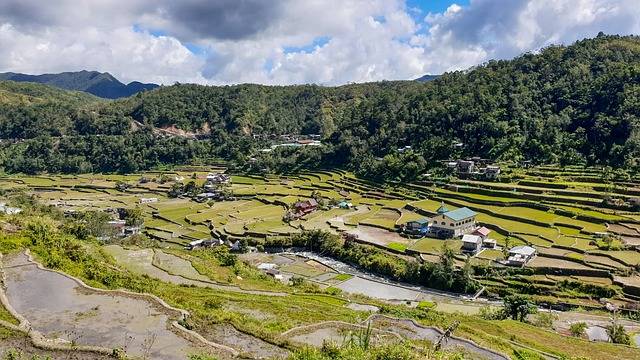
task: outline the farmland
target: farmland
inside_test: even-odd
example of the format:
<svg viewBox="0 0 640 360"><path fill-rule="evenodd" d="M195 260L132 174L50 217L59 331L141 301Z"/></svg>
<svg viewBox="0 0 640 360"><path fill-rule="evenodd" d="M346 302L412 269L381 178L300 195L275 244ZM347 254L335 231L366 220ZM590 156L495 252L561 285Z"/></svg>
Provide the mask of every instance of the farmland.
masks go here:
<svg viewBox="0 0 640 360"><path fill-rule="evenodd" d="M289 256L275 258L252 254L243 258L243 265L233 271L205 251L186 252L183 247L193 241L219 238L229 242L246 241L249 245L259 247L273 239L286 237L312 230L354 235L358 242L404 259L437 262L444 248L453 249L456 265L462 267L467 259L475 269L475 278L484 288L484 296L497 299L510 294L525 293L538 303L561 308L604 309L604 300L630 312L640 295L640 277L634 274L640 263L640 254L633 245L640 242L640 220L636 211L602 201L608 196L626 201L633 197L626 194L637 185L628 181L601 183L575 169L535 168L515 171L505 170L507 181L499 182L451 179L428 179L410 184L379 184L361 179L346 171L333 171L263 176L240 174L232 175L228 190L234 196L224 201L196 202L186 196L170 197L170 191L176 183L203 185L208 173L225 171L224 167L193 167L125 175L88 174L73 176L0 176L4 201L14 202L23 194L32 195L38 203L52 206L69 216L88 211L106 211L121 208L139 208L143 219L142 234L144 242L117 245L101 243L91 245L92 252L136 277L143 276L157 279L156 289L144 288L177 306L195 311L196 328L214 342L223 339L228 326L251 336L257 347L246 350L272 354L274 344L284 349L297 346L281 343L280 333L325 320L353 322L365 320L361 313L345 306L355 300L374 309L393 299L362 297L353 289L362 287L369 296L372 289L357 276L337 272L321 263ZM461 251L461 240L408 237L398 231L406 222L432 216L443 203L451 210L466 207L476 212L478 224L493 230L489 237L497 241L497 249L485 249L470 258ZM490 321L477 319L478 305L451 301L436 296L437 311L466 313L455 315L463 324L459 333L493 350L509 352L514 345L500 338L507 335ZM215 329L202 325L211 321L189 297L204 298L214 289L222 299L223 307L236 314L227 319L219 312ZM305 279L309 287L302 291L294 290L296 300L277 299L293 292L288 284L267 279L255 266L274 262L287 279L298 277ZM568 343L550 332L528 342L521 338L521 344L546 353L564 354L563 346L578 348L583 345ZM534 246L538 255L523 268L504 267L505 248L522 244ZM302 217L285 219L294 203L314 198L320 203L318 209ZM309 306L321 303L332 316L312 315ZM518 323L504 323L522 338L530 329ZM289 301L307 310L283 316ZM260 331L258 318L272 319ZM435 316L426 325L443 326ZM237 316L258 317L245 324ZM479 335L470 330L475 325L483 329ZM412 300L415 306L424 299L418 297ZM11 221L11 215L4 215L5 221ZM391 306L403 307L399 301Z"/></svg>

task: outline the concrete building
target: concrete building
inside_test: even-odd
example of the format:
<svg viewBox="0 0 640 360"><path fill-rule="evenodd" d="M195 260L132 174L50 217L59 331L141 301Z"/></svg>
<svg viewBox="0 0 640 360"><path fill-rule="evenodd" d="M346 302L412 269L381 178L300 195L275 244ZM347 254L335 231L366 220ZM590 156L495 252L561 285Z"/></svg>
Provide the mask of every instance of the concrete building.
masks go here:
<svg viewBox="0 0 640 360"><path fill-rule="evenodd" d="M536 249L530 246L515 246L509 250L509 256L507 260L507 265L515 266L519 266L521 267L525 265L535 257L537 253Z"/></svg>
<svg viewBox="0 0 640 360"><path fill-rule="evenodd" d="M456 238L472 232L476 229L476 213L470 209L465 207L450 211L448 209L443 203L437 211L437 215L431 219L432 223L429 229L428 235L440 238Z"/></svg>
<svg viewBox="0 0 640 360"><path fill-rule="evenodd" d="M462 238L463 245L462 246L462 251L467 253L476 254L481 250L483 245L483 238L477 235L465 234Z"/></svg>

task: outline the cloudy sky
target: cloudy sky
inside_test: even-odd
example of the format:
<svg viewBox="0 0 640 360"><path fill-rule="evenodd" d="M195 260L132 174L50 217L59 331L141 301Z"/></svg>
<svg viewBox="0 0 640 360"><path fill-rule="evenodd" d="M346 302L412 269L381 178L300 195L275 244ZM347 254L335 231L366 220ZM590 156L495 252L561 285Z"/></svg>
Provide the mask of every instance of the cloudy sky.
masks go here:
<svg viewBox="0 0 640 360"><path fill-rule="evenodd" d="M274 84L316 83L329 85L380 80L411 79L419 76L466 68L494 58L508 58L552 44L567 44L581 38L594 36L600 31L611 34L640 34L640 0L180 0L0 0L0 70L35 74L86 69L110 72L124 82L135 80L168 84L178 81L211 84L255 83Z"/></svg>

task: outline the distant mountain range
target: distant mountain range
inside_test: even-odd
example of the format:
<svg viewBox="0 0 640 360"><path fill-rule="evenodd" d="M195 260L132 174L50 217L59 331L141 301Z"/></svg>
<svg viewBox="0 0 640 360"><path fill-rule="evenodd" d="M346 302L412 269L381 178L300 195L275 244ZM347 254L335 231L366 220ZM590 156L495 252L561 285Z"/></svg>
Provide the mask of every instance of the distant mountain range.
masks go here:
<svg viewBox="0 0 640 360"><path fill-rule="evenodd" d="M76 72L66 72L55 74L51 74L33 75L9 72L4 73L0 73L0 80L9 80L19 82L29 82L45 84L68 90L73 90L86 92L102 98L113 99L131 96L139 92L153 89L160 86L156 84L144 83L135 81L125 85L107 72L103 73L95 71L89 71L84 70Z"/></svg>
<svg viewBox="0 0 640 360"><path fill-rule="evenodd" d="M440 77L442 75L434 75L426 74L428 75L424 75L419 78L415 79L415 81L424 82L426 82L434 80Z"/></svg>

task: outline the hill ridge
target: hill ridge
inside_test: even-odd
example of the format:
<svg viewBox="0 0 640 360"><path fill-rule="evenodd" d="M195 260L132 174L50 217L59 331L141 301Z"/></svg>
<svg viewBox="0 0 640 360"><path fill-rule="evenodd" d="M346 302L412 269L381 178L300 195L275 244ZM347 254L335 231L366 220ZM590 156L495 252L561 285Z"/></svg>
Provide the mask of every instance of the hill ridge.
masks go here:
<svg viewBox="0 0 640 360"><path fill-rule="evenodd" d="M128 97L142 91L151 90L158 87L158 84L144 83L135 81L125 84L120 81L108 72L82 70L80 71L72 71L57 73L48 73L36 75L12 72L0 73L0 80L9 80L19 82L27 82L38 83L52 86L67 90L83 91L102 98L113 99Z"/></svg>

